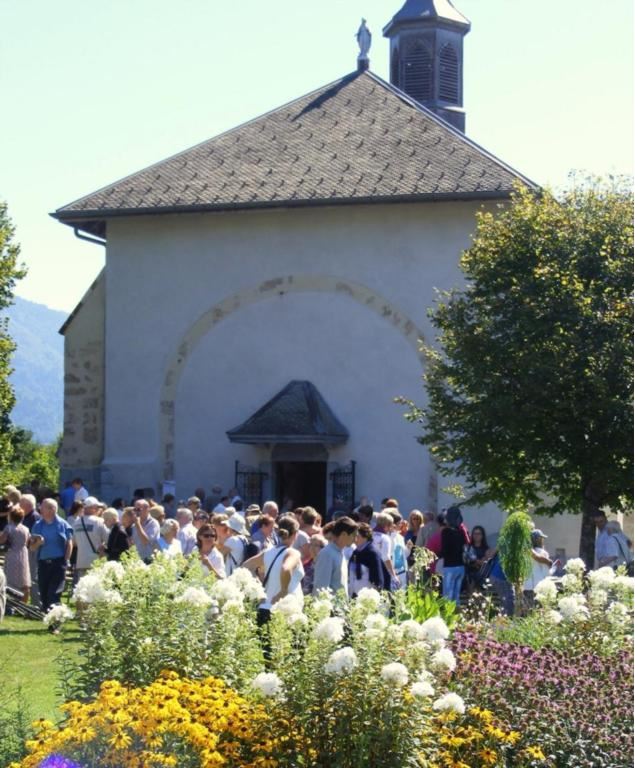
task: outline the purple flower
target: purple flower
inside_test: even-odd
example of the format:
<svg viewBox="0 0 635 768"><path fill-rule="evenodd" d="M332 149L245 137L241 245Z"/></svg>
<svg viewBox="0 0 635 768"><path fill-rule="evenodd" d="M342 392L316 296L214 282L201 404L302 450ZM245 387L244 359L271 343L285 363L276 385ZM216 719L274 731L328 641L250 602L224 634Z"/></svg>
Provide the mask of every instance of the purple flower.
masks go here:
<svg viewBox="0 0 635 768"><path fill-rule="evenodd" d="M83 768L79 764L71 760L60 755L51 755L39 764L38 768Z"/></svg>

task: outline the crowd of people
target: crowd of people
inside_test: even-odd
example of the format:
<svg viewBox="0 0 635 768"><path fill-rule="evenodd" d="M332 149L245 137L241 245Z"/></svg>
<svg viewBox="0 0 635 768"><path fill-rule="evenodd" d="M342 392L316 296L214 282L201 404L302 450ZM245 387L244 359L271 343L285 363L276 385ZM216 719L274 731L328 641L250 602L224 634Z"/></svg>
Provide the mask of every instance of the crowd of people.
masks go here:
<svg viewBox="0 0 635 768"><path fill-rule="evenodd" d="M261 577L268 598L261 608L266 614L273 603L290 593L314 594L322 589L343 590L352 598L365 587L393 591L406 588L412 577L418 547L431 551L438 557L427 569L439 579L443 596L459 605L462 592L473 592L489 585L499 595L504 612L513 612L513 592L501 567L496 548L489 545L486 532L479 524L467 530L459 507L451 507L438 515L414 509L404 519L396 499L385 498L378 511L364 498L353 510L336 503L327 513L326 520L312 507L296 507L287 499L281 511L274 500L246 506L235 488L225 495L215 486L213 498L206 498L202 488L181 504L169 493L158 503L139 492L128 506L119 498L108 506L90 494L78 477L55 498L53 494L38 501L35 495L8 485L0 499L0 545L6 545L4 568L7 584L45 612L60 601L69 568L75 584L99 557L116 560L133 547L144 562L150 562L157 552L197 557L204 573L223 579L242 566ZM598 565L632 565L632 550L618 523L598 514ZM549 574L557 573L561 562L552 560L545 546L546 535L538 528L531 533L533 570L524 587L530 599L535 585Z"/></svg>

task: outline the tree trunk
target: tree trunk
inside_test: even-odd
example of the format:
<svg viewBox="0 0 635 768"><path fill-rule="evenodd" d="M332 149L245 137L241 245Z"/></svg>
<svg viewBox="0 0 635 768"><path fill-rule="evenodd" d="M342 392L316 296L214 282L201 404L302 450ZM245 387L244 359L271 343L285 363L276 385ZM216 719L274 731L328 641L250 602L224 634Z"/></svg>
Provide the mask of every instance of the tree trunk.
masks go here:
<svg viewBox="0 0 635 768"><path fill-rule="evenodd" d="M584 561L588 569L593 569L595 560L595 549L596 529L593 518L597 513L601 511L601 495L591 482L586 484L583 490L582 507L582 518L580 538L580 550L579 555Z"/></svg>

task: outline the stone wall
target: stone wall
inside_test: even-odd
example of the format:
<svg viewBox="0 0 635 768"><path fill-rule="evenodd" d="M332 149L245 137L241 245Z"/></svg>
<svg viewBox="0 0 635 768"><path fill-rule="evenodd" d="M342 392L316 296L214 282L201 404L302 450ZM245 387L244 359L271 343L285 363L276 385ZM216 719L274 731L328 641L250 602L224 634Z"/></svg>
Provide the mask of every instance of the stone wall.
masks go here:
<svg viewBox="0 0 635 768"><path fill-rule="evenodd" d="M60 455L62 482L79 474L92 492L98 492L100 483L99 469L103 456L104 422L105 276L105 269L100 274L60 331L65 336L64 370L64 432Z"/></svg>

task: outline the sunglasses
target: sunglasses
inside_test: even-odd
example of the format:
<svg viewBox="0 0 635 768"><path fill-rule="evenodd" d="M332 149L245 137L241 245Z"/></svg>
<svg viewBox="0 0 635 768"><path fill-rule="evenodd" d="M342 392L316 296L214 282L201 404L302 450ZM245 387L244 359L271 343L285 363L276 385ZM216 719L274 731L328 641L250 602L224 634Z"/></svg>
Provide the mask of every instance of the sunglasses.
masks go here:
<svg viewBox="0 0 635 768"><path fill-rule="evenodd" d="M214 539L218 538L215 535L211 534L204 534L199 537L199 538Z"/></svg>

